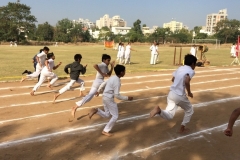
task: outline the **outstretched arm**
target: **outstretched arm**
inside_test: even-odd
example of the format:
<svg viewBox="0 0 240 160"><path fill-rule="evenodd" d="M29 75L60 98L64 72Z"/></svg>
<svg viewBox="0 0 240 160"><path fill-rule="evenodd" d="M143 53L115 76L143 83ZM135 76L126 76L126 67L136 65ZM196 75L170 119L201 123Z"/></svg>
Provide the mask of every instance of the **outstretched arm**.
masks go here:
<svg viewBox="0 0 240 160"><path fill-rule="evenodd" d="M53 70L57 69L62 63L63 62L59 62L59 64L53 67Z"/></svg>
<svg viewBox="0 0 240 160"><path fill-rule="evenodd" d="M240 113L240 108L238 108L234 110L231 115L229 121L227 129L224 131L225 135L231 137L233 133L233 126L237 118L239 117Z"/></svg>

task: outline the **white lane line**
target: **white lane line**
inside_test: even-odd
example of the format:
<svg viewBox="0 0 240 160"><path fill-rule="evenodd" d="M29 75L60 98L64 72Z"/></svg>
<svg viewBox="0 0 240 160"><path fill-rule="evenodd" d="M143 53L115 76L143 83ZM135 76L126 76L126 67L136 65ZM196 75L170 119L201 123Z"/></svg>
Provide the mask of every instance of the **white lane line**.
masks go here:
<svg viewBox="0 0 240 160"><path fill-rule="evenodd" d="M160 79L162 80L157 80L143 81L131 83L123 83L122 86L126 85L139 84L148 83L152 83L164 81L170 81L170 79ZM31 93L20 93L16 94L11 94L5 95L1 95L0 98L4 98L8 97L19 96L28 95ZM236 77L234 78L224 79L218 80L206 81L202 82L198 82L199 84L202 83L215 82L222 81L231 80L240 79ZM213 75L207 75L195 76L195 78L202 78L215 76L219 75L223 75L221 74L215 74ZM37 94L41 94L55 92L59 91L57 90L50 90L52 91L37 92ZM224 75L231 74L237 74L235 73L227 73ZM73 88L75 89L70 89L73 90L79 90L79 88ZM147 86L146 87L147 89L151 89ZM90 87L84 87L87 88L92 88ZM236 72L239 73L240 73L240 72ZM165 88L167 87L162 87ZM158 89L157 87L156 89Z"/></svg>
<svg viewBox="0 0 240 160"><path fill-rule="evenodd" d="M178 137L170 140L159 143L146 148L141 149L131 152L126 153L123 155L118 157L118 158L126 156L131 153L134 154L146 151L150 149L154 149L153 148L161 146L166 144L169 143L184 139L188 137L196 136L203 133L210 132L216 130L222 130L226 129L228 123L226 123L218 126L203 130L193 133L183 136ZM238 120L235 122L235 126L238 125L239 125L240 120ZM225 136L224 134L223 136Z"/></svg>
<svg viewBox="0 0 240 160"><path fill-rule="evenodd" d="M0 121L0 125L1 124L9 122L24 120L29 119L41 117L47 116L55 114L63 113L68 112L70 112L70 109L66 110L65 110L54 112L48 113L25 117L13 119ZM210 104L214 104L216 102L220 103L229 101L230 100L236 100L240 97L234 97L232 98L223 99L207 102L200 103L199 102L200 106L205 106ZM119 103L129 103L141 101L152 99L161 98L167 97L167 95L164 95L160 96L156 96L144 98L134 100L130 101L123 101ZM228 86L226 87L221 87L208 89L193 91L193 93L202 92L206 92L215 90L224 89L228 89L237 86ZM83 107L79 108L78 111L81 110L92 108L102 107L102 105L94 105L96 106ZM195 104L194 107L198 107L199 106ZM40 102L38 104L42 103L44 102ZM238 86L239 88L240 86L240 85ZM28 104L31 105L33 104Z"/></svg>
<svg viewBox="0 0 240 160"><path fill-rule="evenodd" d="M48 103L52 103L52 101L37 101L39 102L34 102L19 104L12 104L8 106L0 106L0 109L5 108L21 106L26 106L40 104ZM141 92L145 91L152 90L160 89L169 88L169 86L163 86L161 87L147 88L135 90L126 91L122 91L119 93L123 94L130 93ZM191 85L195 85L207 83L211 83L215 82L231 80L240 79L240 78L234 78L230 79L225 79L217 80L207 81L201 82L191 83ZM79 97L74 97L70 98L62 99L55 101L57 102L61 102L71 100L77 99ZM225 89L235 87L239 87L240 85L232 85L234 86L221 87L215 88L218 89ZM203 90L198 90L201 91L211 91L216 89L205 89Z"/></svg>
<svg viewBox="0 0 240 160"><path fill-rule="evenodd" d="M34 141L38 141L45 138L50 138L50 137L59 135L73 132L83 130L97 129L95 128L98 127L108 124L106 123L97 123L99 124L94 124L89 126L74 128L48 134L41 135L28 138L25 138L20 140L16 140L4 142L0 143L0 148L3 147L9 147L12 145L17 145L17 144L29 142ZM207 105L220 103L229 101L238 100L240 99L240 97L231 97L233 98L229 98L212 101L195 104L194 103L193 107L204 107ZM145 114L131 117L120 119L116 122L123 122L135 120L148 118L149 117L149 113L147 114ZM188 136L195 135L193 134L205 132L208 130L204 130L202 131L196 132L196 133L185 136L180 137L173 140L170 141L172 141L184 138ZM142 150L138 150L133 152L134 153L140 152ZM153 148L153 146L146 148L148 149ZM212 128L213 129L217 128L220 126ZM154 145L155 148L158 145ZM161 145L163 144L161 143L160 143ZM145 150L147 150L146 149L142 149ZM239 119L238 121L240 121ZM224 125L226 125L225 123ZM164 141L163 143L165 143Z"/></svg>
<svg viewBox="0 0 240 160"><path fill-rule="evenodd" d="M231 74L240 73L238 72L234 72L234 70L238 70L240 68L233 68L231 69L216 69L210 70L196 71L196 75L198 73L212 72L227 71L231 71L234 73L223 73L226 74ZM128 77L127 76L122 78L124 80L136 78L137 79L149 77L164 76L170 76L173 74L155 74L153 75L138 76L134 76ZM27 86L22 86L14 87L15 88L30 88L34 87L34 85L30 86L29 85ZM1 88L0 89L1 90L12 89L13 87L3 87ZM68 83L69 82L61 82L63 83L58 83L54 85L56 86ZM84 81L87 82L93 82L93 80L87 80L89 81ZM41 86L45 86L48 84L44 84ZM223 75L221 74L215 74L218 75Z"/></svg>

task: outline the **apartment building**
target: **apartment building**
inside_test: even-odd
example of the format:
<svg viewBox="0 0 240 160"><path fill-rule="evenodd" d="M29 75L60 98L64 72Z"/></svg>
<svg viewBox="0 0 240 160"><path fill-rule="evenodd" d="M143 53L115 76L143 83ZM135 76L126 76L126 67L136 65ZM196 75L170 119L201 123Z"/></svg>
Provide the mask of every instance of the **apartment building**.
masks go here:
<svg viewBox="0 0 240 160"><path fill-rule="evenodd" d="M73 20L73 23L76 24L80 24L85 28L91 28L95 26L95 24L88 19L79 18L78 20Z"/></svg>
<svg viewBox="0 0 240 160"><path fill-rule="evenodd" d="M215 33L214 27L215 27L218 22L222 20L227 19L227 9L222 9L221 11L220 9L218 13L216 13L208 14L206 18L206 29L205 31L210 34L210 35Z"/></svg>
<svg viewBox="0 0 240 160"><path fill-rule="evenodd" d="M175 31L180 30L183 28L184 28L183 23L182 22L178 22L174 20L172 20L172 21L168 23L164 23L163 26L163 28L170 28L170 31L174 33Z"/></svg>
<svg viewBox="0 0 240 160"><path fill-rule="evenodd" d="M100 30L102 27L106 27L105 26L109 28L114 27L126 27L127 23L127 22L123 20L125 19L120 18L120 16L119 15L113 16L111 19L110 16L107 14L106 14L98 20L96 22L96 28L97 26Z"/></svg>

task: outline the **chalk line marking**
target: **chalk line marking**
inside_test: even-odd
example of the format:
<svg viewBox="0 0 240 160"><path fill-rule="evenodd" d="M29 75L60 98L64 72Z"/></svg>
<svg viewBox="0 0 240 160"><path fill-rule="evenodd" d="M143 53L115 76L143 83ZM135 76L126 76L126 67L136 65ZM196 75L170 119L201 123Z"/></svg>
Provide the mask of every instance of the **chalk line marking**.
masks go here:
<svg viewBox="0 0 240 160"><path fill-rule="evenodd" d="M19 140L8 141L0 143L0 148L3 147L8 147L12 145L16 145L22 143L30 142L36 140L34 141L40 140L44 138L47 138L59 135L73 132L83 130L87 130L94 129L97 127L98 127L108 124L106 123L98 123L100 124L95 124L88 126L75 128L69 129L66 130L53 133L36 136ZM193 107L204 107L209 104L215 104L230 101L235 100L239 100L240 98L240 97L232 97L234 98L229 98L212 101L195 104L193 104ZM135 120L149 118L149 113L147 114L139 115L137 116L120 119L117 121L118 123ZM172 140L160 143L160 145L167 143L172 142L176 140L182 139L192 135L198 134L204 132L211 130L215 130L214 129L219 127L218 125L217 127L213 127L213 128L201 131L195 133L180 137L177 138ZM159 146L159 144L158 144L150 147L132 152L133 153L135 153L149 149L154 147ZM240 121L239 119L238 121ZM225 123L224 125L226 125Z"/></svg>
<svg viewBox="0 0 240 160"><path fill-rule="evenodd" d="M170 76L173 74L156 74L152 75L139 76L125 77L121 78L124 80L136 78L136 79L145 78L147 77L145 76L149 77L164 76ZM230 69L220 69L208 70L200 71L196 71L196 73L214 72L217 71L215 72L222 71L227 71L229 70L233 72L227 73L223 73L226 74L233 74L240 73L240 72L236 72L232 71L239 68L237 68L233 69L234 70ZM24 86L14 87L15 88L33 88L34 86L35 85L30 86L29 84L28 86ZM57 83L53 86L56 86L69 83L69 80L68 82ZM1 88L0 89L0 90L13 89L13 87L3 87ZM87 80L89 81L84 81L87 82L93 82L93 80ZM45 84L41 85L41 87L43 87L47 85L48 84ZM215 76L213 75L204 75L207 76ZM217 75L223 75L221 74L214 74ZM195 77L197 77L196 75ZM200 75L199 77L201 77Z"/></svg>
<svg viewBox="0 0 240 160"><path fill-rule="evenodd" d="M121 156L119 156L119 158L122 157L126 156L131 153L134 154L146 151L150 149L154 149L153 148L161 146L166 144L169 143L184 139L188 137L195 136L199 135L200 134L216 130L216 129L220 130L218 129L226 129L226 128L228 124L229 123L226 123L218 126L203 130L193 133L183 136L178 137L170 140L159 143L146 148L141 149L131 152L125 154ZM238 124L240 121L240 120L236 120L235 123L235 125L239 125ZM225 136L224 134L223 136Z"/></svg>
<svg viewBox="0 0 240 160"><path fill-rule="evenodd" d="M0 109L5 108L15 107L22 106L26 106L40 104L48 103L52 103L52 101L37 101L39 102L34 102L19 104L12 104L8 106L0 106ZM156 87L147 89L139 89L137 90L123 91L119 93L123 93L126 94L124 93L140 92L150 90L161 89L165 88L169 88L169 86L164 86L160 87ZM211 89L207 89L195 91L196 92L212 91L218 89L225 89L235 87L239 87L240 85L232 85L234 86L220 87ZM192 83L191 85L203 84L206 83L210 82L211 84L211 82L224 81L229 80L227 79L223 79L221 80L215 80L202 82ZM79 97L71 97L73 98L60 99L55 102L61 102L66 101L73 100ZM232 78L235 79L240 79L238 78Z"/></svg>
<svg viewBox="0 0 240 160"><path fill-rule="evenodd" d="M160 79L162 80L157 80L143 81L131 83L123 83L122 86L135 84L152 83L164 81L170 81L170 79ZM216 80L209 81L197 82L199 84L207 83L222 81L233 80L240 79L240 78L234 77L236 78L232 78ZM0 98L4 98L8 97L19 96L28 95L31 93L27 92L28 93L24 92L26 93L11 94L5 95L1 95ZM56 92L59 90L50 90L52 91L37 92L36 96L38 94L50 93L52 92ZM209 76L223 75L221 74L217 74L213 75L195 76L196 78L200 77L199 78L211 77ZM75 88L73 89L69 89L72 90L79 90L79 88ZM151 87L146 86L147 89L155 89L153 88L149 88ZM120 92L123 93L130 93L128 92ZM230 74L236 74L234 73L227 73ZM87 88L92 88L90 87L84 87ZM135 90L132 92L136 91L138 90ZM158 88L154 88L156 89L158 89ZM195 83L190 83L193 84ZM166 87L162 87L165 88L166 88ZM166 86L168 87L170 86Z"/></svg>

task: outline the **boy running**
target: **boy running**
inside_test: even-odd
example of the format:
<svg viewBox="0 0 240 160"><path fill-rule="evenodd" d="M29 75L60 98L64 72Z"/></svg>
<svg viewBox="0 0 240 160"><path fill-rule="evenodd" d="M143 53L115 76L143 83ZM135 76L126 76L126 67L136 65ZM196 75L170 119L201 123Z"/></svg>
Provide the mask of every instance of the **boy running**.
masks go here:
<svg viewBox="0 0 240 160"><path fill-rule="evenodd" d="M101 116L101 117L108 118L111 116L112 116L110 120L105 127L102 132L102 134L107 136L109 137L113 135L111 132L110 134L110 132L118 118L118 108L117 104L114 100L114 96L115 97L120 100L133 100L133 97L124 96L120 95L120 91L121 83L120 78L124 76L125 74L125 66L121 65L116 65L114 68L115 73L116 75L109 78L106 84L106 86L103 93L103 98L102 96L103 101L104 111L98 108L98 109L95 108L91 110L91 111L89 114L89 118L91 119L93 115L97 113L97 114Z"/></svg>
<svg viewBox="0 0 240 160"><path fill-rule="evenodd" d="M228 127L227 128L224 132L225 135L231 137L233 133L233 126L238 117L239 117L240 113L240 108L236 108L232 113L229 119Z"/></svg>
<svg viewBox="0 0 240 160"><path fill-rule="evenodd" d="M45 61L45 65L41 72L41 74L39 82L35 85L33 89L30 93L33 97L34 95L34 93L41 85L46 79L48 77L52 78L51 79L50 83L47 87L52 89L52 85L56 82L58 78L56 74L51 71L54 70L58 68L61 64L61 62L57 65L55 67L54 61L55 57L53 53L49 53L47 56L48 60Z"/></svg>
<svg viewBox="0 0 240 160"><path fill-rule="evenodd" d="M167 98L167 102L168 104L165 110L160 109L157 105L150 113L150 117L155 117L153 116L158 115L165 119L169 120L173 118L178 107L179 105L185 112L185 113L181 127L179 132L182 133L186 130L185 126L190 120L193 113L194 113L193 108L191 104L186 95L185 90L186 88L189 97L193 98L193 95L190 88L190 82L192 78L195 74L194 69L195 69L196 61L197 61L196 57L190 54L186 54L188 55L185 55L184 66L179 67L173 74L172 82L174 83L170 86L170 91Z"/></svg>
<svg viewBox="0 0 240 160"><path fill-rule="evenodd" d="M74 57L75 62L72 63L65 66L64 71L68 74L69 74L69 70L67 69L70 69L70 76L71 80L70 81L66 86L59 90L59 93L54 95L53 103L55 103L55 100L62 94L71 88L71 86L73 86L75 82L79 83L80 85L80 95L78 96L82 96L82 91L85 90L84 86L84 82L83 80L79 78L80 74L80 73L85 74L87 65L83 67L82 63L81 65L80 63L82 58L81 54L76 54Z"/></svg>
<svg viewBox="0 0 240 160"><path fill-rule="evenodd" d="M83 99L77 102L76 101L76 106L72 107L71 114L73 117L74 119L75 117L75 113L78 107L80 107L91 100L93 98L97 91L99 87L104 81L104 77L108 77L111 76L115 63L114 61L110 63L111 59L110 55L104 54L102 56L102 63L98 64L95 64L94 67L97 71L96 78L93 83L90 91ZM108 67L109 63L111 67L110 72L108 68Z"/></svg>
<svg viewBox="0 0 240 160"><path fill-rule="evenodd" d="M22 82L27 79L30 78L37 78L41 72L45 65L45 61L47 57L48 51L49 53L49 49L48 47L44 47L42 52L38 54L37 53L36 60L37 60L36 71L31 74L27 75L26 75L25 79L23 76L20 82Z"/></svg>

